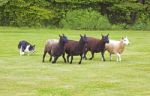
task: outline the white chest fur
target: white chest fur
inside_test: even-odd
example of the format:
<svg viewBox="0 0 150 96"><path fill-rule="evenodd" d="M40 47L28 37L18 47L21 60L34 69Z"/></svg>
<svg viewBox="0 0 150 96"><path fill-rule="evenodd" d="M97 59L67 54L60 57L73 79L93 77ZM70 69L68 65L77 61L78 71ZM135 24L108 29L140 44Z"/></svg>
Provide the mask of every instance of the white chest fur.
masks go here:
<svg viewBox="0 0 150 96"><path fill-rule="evenodd" d="M28 46L26 46L25 52L31 52L29 50L30 46L29 44Z"/></svg>
<svg viewBox="0 0 150 96"><path fill-rule="evenodd" d="M29 51L30 45L27 45L25 50L24 51L23 53L22 47L21 45L20 51L20 55L24 55L26 52L29 56L30 50Z"/></svg>

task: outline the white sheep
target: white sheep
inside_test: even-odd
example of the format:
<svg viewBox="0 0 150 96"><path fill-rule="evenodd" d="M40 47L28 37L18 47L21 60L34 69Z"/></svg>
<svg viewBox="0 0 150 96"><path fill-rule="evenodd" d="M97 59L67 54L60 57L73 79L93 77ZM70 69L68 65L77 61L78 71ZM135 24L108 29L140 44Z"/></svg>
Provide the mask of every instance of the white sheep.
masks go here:
<svg viewBox="0 0 150 96"><path fill-rule="evenodd" d="M108 42L105 46L106 49L110 54L110 60L112 60L112 55L111 57L112 54L116 54L117 56L117 63L118 61L121 62L121 54L123 53L125 46L129 44L130 43L127 37L127 35L124 39L123 37L120 41L113 40L109 40L109 44Z"/></svg>

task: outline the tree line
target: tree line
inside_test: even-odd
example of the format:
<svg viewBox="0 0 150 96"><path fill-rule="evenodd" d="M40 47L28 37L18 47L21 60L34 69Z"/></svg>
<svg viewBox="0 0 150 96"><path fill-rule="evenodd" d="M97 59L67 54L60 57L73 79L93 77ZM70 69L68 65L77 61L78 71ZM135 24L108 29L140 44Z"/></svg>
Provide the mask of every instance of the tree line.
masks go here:
<svg viewBox="0 0 150 96"><path fill-rule="evenodd" d="M32 27L53 27L61 28L82 29L133 29L150 29L150 0L0 0L0 26L6 26L25 27L23 26Z"/></svg>

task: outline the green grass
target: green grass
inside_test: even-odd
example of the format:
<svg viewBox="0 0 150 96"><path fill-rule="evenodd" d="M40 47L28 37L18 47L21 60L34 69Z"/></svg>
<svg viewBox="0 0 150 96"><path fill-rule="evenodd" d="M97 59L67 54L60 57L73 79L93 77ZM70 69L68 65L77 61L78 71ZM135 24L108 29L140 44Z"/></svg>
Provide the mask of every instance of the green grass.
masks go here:
<svg viewBox="0 0 150 96"><path fill-rule="evenodd" d="M150 38L150 33L147 31L84 31L49 29L31 29L23 28L19 29L17 28L13 28L1 27L0 30L0 96L149 96L150 94L150 42L149 44ZM70 39L79 40L79 34L87 34L87 36L92 36L97 38L101 38L101 34L105 34L110 33L110 39L114 39L119 40L123 36L128 36L131 43L129 46L127 46L122 56L122 62L116 62L116 57L117 56L113 55L113 61L109 62L109 55L110 54L106 53L106 62L101 61L101 57L99 53L95 54L95 58L91 61L87 60L83 60L82 65L78 65L79 57L75 57L72 64L64 64L61 56L58 60L56 64L52 64L48 62L49 56L46 56L46 63L42 63L42 57L44 46L45 40L54 38L58 40L58 34L64 33ZM23 39L27 40L36 45L36 54L29 56L19 56L17 46L18 42ZM88 58L90 55L88 53Z"/></svg>

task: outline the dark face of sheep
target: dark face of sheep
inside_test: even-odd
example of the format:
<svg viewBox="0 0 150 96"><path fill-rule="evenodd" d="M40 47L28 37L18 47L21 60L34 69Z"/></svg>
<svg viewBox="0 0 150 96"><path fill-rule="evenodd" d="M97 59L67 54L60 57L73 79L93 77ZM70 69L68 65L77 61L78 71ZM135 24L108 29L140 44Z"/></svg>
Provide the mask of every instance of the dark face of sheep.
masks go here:
<svg viewBox="0 0 150 96"><path fill-rule="evenodd" d="M87 44L87 39L86 35L82 36L81 34L80 37L80 41L85 44L86 42Z"/></svg>
<svg viewBox="0 0 150 96"><path fill-rule="evenodd" d="M64 45L64 44L68 42L68 41L67 37L63 34L61 37L59 34L60 39L60 43Z"/></svg>
<svg viewBox="0 0 150 96"><path fill-rule="evenodd" d="M105 36L103 35L102 34L102 39L105 43L109 43L109 36L108 38L109 34Z"/></svg>

